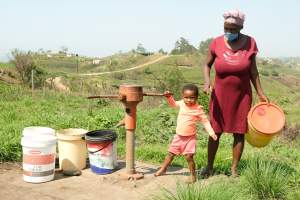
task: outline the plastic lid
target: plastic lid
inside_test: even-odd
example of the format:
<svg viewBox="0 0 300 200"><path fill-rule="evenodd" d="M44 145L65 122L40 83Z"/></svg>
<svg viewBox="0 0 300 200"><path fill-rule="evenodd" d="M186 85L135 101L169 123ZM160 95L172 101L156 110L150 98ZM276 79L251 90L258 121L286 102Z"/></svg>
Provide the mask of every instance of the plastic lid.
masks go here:
<svg viewBox="0 0 300 200"><path fill-rule="evenodd" d="M57 141L57 137L52 135L38 135L34 137L30 136L22 137L21 140L21 145L23 146L30 147L43 148L48 147L52 145L55 145Z"/></svg>
<svg viewBox="0 0 300 200"><path fill-rule="evenodd" d="M253 128L262 133L269 134L274 134L280 131L284 127L285 121L285 117L284 113L281 108L273 103L259 103L252 107L248 115L248 121L251 125Z"/></svg>
<svg viewBox="0 0 300 200"><path fill-rule="evenodd" d="M38 135L53 135L54 137L55 133L55 130L51 128L47 127L33 126L32 127L28 127L24 128L22 133L24 137L30 136L30 137Z"/></svg>
<svg viewBox="0 0 300 200"><path fill-rule="evenodd" d="M79 140L83 139L85 135L88 131L88 130L76 128L71 128L67 129L62 129L58 131L57 132L57 136L59 140Z"/></svg>

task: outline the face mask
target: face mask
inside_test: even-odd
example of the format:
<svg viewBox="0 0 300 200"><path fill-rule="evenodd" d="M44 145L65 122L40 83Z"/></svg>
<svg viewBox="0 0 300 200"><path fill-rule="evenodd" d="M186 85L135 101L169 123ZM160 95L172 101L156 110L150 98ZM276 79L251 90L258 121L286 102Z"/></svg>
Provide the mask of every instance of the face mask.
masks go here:
<svg viewBox="0 0 300 200"><path fill-rule="evenodd" d="M235 33L225 32L225 34L224 35L227 40L231 42L237 39L239 35L239 33Z"/></svg>

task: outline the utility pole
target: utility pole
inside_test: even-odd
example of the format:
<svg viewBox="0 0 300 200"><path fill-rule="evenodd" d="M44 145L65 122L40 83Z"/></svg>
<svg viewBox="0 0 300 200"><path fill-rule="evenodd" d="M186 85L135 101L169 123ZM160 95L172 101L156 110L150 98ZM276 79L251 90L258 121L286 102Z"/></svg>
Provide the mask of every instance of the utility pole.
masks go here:
<svg viewBox="0 0 300 200"><path fill-rule="evenodd" d="M76 54L76 58L77 68L77 74L79 71L79 65L78 54Z"/></svg>

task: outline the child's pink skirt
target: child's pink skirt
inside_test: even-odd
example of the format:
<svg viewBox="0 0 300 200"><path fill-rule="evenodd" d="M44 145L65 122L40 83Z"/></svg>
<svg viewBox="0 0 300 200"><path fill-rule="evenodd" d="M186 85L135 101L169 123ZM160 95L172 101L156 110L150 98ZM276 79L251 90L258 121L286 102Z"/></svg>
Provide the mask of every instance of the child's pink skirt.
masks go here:
<svg viewBox="0 0 300 200"><path fill-rule="evenodd" d="M196 146L196 135L188 136L181 136L177 134L176 134L173 139L169 147L168 151L176 155L180 155L195 154Z"/></svg>

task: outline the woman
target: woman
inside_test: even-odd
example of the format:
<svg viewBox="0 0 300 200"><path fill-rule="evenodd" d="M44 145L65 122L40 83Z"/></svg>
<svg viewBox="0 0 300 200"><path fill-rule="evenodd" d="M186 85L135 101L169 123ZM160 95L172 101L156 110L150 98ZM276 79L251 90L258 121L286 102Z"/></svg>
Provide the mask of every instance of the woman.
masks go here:
<svg viewBox="0 0 300 200"><path fill-rule="evenodd" d="M208 161L207 166L202 172L203 175L212 175L213 171L213 165L216 153L218 149L220 135L224 132L232 133L234 138L232 155L233 153L231 172L233 177L238 176L237 170L237 166L240 160L244 146L244 135L247 130L247 115L250 109L252 100L251 81L255 89L261 102L267 101L267 97L265 96L261 87L260 81L256 64L256 55L258 51L255 40L251 37L241 33L243 26L245 15L239 11L233 11L224 13L224 30L225 34L213 39L209 47L207 61L204 67L204 75L205 79L204 92L207 93L210 91L210 71L213 64L216 72L214 85L211 96L210 103L210 118L212 126L219 138L215 141L209 137L208 146Z"/></svg>

